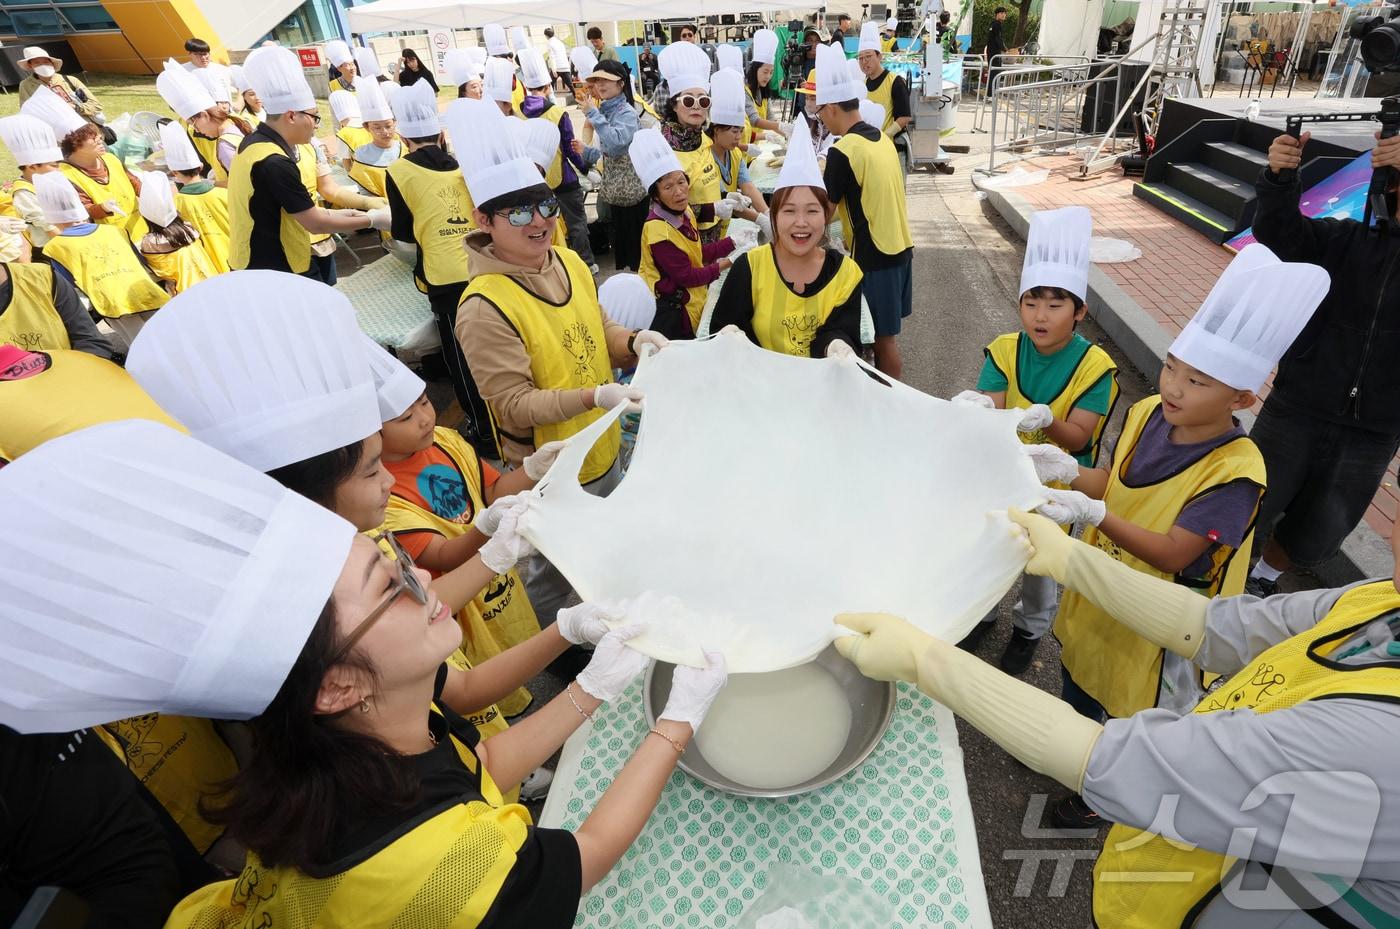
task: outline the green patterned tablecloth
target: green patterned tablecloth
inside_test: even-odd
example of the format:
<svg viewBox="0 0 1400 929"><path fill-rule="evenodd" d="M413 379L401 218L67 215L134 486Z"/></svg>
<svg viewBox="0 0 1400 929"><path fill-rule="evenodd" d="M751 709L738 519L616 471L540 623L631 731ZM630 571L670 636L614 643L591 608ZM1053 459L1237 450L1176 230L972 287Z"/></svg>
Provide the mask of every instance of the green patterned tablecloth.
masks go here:
<svg viewBox="0 0 1400 929"><path fill-rule="evenodd" d="M583 899L575 925L595 929L733 929L746 908L764 893L771 863L786 862L854 879L890 903L895 917L889 926L925 929L983 929L991 926L957 737L951 713L910 686L901 684L896 713L881 743L862 765L838 782L820 790L780 800L741 798L714 790L678 770L673 775L641 836L609 875ZM646 732L640 682L566 743L552 789L540 819L541 826L577 829Z"/></svg>

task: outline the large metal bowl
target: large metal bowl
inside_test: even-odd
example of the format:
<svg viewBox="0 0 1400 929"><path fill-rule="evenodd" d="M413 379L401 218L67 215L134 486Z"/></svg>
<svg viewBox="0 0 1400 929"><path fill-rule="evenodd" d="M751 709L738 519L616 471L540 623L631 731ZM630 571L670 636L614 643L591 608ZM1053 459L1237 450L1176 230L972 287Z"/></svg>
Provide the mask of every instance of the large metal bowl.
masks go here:
<svg viewBox="0 0 1400 929"><path fill-rule="evenodd" d="M879 743L891 719L896 703L896 686L892 683L872 680L861 675L851 663L841 658L834 648L830 646L813 660L834 676L849 700L851 711L851 728L846 746L828 768L816 776L800 783L781 788L755 788L732 780L717 772L704 758L696 742L692 741L679 761L679 768L707 785L734 795L770 798L791 796L820 788L841 778L862 763ZM647 673L644 690L645 711L649 726L654 726L659 712L664 707L670 691L674 666L660 661L653 663ZM804 720L794 719L792 725L801 726Z"/></svg>

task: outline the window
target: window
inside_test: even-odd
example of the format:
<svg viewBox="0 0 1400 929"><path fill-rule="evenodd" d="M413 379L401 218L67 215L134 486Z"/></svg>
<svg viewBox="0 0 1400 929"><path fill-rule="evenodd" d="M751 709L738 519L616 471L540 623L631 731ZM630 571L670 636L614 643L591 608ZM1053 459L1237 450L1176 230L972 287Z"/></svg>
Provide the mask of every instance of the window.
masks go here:
<svg viewBox="0 0 1400 929"><path fill-rule="evenodd" d="M11 15L13 32L18 36L38 36L57 35L64 32L63 23L57 12L52 9L27 9L25 10L12 10Z"/></svg>
<svg viewBox="0 0 1400 929"><path fill-rule="evenodd" d="M84 5L82 6L65 6L62 10L62 14L68 21L74 31L85 31L118 30L117 24L101 5Z"/></svg>
<svg viewBox="0 0 1400 929"><path fill-rule="evenodd" d="M116 31L119 26L100 3L89 0L0 0L0 31L11 32L18 36L52 36L75 32Z"/></svg>

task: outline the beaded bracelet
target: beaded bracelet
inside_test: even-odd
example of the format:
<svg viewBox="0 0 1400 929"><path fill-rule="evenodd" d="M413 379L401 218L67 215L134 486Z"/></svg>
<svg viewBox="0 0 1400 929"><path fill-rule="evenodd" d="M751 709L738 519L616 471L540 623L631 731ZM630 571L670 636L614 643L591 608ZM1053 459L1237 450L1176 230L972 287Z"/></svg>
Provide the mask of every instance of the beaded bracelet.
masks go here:
<svg viewBox="0 0 1400 929"><path fill-rule="evenodd" d="M672 738L659 730L655 728L651 728L648 734L654 734L662 738L672 745L678 754L683 754L686 748L677 740Z"/></svg>
<svg viewBox="0 0 1400 929"><path fill-rule="evenodd" d="M573 681L565 687L565 692L574 708L586 719L591 722L594 718L592 714L584 710L572 693Z"/></svg>

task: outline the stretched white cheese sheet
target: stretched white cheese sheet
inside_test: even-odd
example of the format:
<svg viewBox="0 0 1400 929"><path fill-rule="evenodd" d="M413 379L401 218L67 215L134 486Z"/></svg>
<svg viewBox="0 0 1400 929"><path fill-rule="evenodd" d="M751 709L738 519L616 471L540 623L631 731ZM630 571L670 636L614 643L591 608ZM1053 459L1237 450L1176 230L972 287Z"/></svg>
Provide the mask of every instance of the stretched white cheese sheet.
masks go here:
<svg viewBox="0 0 1400 929"><path fill-rule="evenodd" d="M543 480L522 524L525 536L562 571L585 601L627 603L627 621L648 621L650 629L630 643L656 660L700 666L703 647L723 651L731 673L768 672L807 662L838 636L834 615L851 611L891 612L948 641L957 641L1002 597L1024 568L1025 556L1004 513L1009 507L1033 508L1045 494L1014 430L1020 414L951 404L896 382L874 380L866 368L769 352L737 334L677 343L643 361L633 383L647 392L641 426L628 474L609 498L592 497L578 485L577 474L585 453L620 412L614 411L574 437Z"/></svg>

